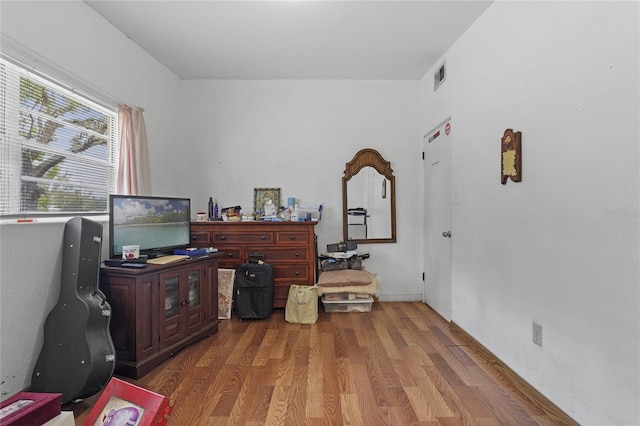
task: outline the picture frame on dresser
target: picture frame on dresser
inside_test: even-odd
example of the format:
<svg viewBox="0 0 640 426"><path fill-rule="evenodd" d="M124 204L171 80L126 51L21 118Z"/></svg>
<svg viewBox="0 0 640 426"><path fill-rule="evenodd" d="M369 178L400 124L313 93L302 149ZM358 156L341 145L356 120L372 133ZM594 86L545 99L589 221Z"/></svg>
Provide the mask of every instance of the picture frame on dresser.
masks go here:
<svg viewBox="0 0 640 426"><path fill-rule="evenodd" d="M265 209L264 207L268 200L272 201L275 208L275 215L279 212L281 204L281 188L254 188L254 203L253 208L255 213L259 211L265 213Z"/></svg>

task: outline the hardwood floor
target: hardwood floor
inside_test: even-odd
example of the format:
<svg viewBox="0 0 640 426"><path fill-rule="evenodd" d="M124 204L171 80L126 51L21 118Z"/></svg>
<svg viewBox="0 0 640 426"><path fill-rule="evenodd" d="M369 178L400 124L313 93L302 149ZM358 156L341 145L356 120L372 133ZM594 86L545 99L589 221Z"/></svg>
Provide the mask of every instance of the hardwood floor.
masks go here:
<svg viewBox="0 0 640 426"><path fill-rule="evenodd" d="M278 309L268 320L223 320L217 334L200 341L173 356L140 380L125 379L137 385L171 397L176 402L168 425L502 425L562 425L577 424L529 386L506 373L503 365L480 347L475 347L459 328L452 327L424 303L383 303L375 302L370 313L325 313L321 307L316 325L290 324L284 321L284 310ZM97 398L95 396L63 409L75 411L76 425L81 425Z"/></svg>

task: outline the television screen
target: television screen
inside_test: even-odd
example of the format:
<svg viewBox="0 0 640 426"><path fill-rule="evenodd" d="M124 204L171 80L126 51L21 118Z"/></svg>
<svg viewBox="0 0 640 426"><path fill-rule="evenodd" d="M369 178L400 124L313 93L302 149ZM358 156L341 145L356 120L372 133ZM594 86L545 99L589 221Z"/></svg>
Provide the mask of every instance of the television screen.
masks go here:
<svg viewBox="0 0 640 426"><path fill-rule="evenodd" d="M122 257L123 246L132 245L139 245L140 253L152 256L156 254L173 254L173 249L188 247L190 243L190 199L143 196L117 195L110 195L109 208L110 258Z"/></svg>

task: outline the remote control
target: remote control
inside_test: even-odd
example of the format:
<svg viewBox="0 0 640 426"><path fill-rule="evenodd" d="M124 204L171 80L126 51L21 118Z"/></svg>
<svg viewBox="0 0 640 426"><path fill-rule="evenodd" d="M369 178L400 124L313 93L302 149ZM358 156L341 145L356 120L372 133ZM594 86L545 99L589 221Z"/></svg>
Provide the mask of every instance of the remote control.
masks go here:
<svg viewBox="0 0 640 426"><path fill-rule="evenodd" d="M144 268L148 265L144 263L129 263L125 262L125 263L120 264L120 267L127 268Z"/></svg>

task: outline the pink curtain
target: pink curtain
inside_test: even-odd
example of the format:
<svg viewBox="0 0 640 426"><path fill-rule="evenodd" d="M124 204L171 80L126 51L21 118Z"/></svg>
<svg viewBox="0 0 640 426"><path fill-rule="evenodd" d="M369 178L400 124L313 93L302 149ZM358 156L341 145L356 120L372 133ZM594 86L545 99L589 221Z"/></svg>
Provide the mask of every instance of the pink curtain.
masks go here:
<svg viewBox="0 0 640 426"><path fill-rule="evenodd" d="M143 115L143 110L140 108L124 105L120 105L119 116L119 161L117 185L118 194L129 195L151 195L150 169L145 126Z"/></svg>

